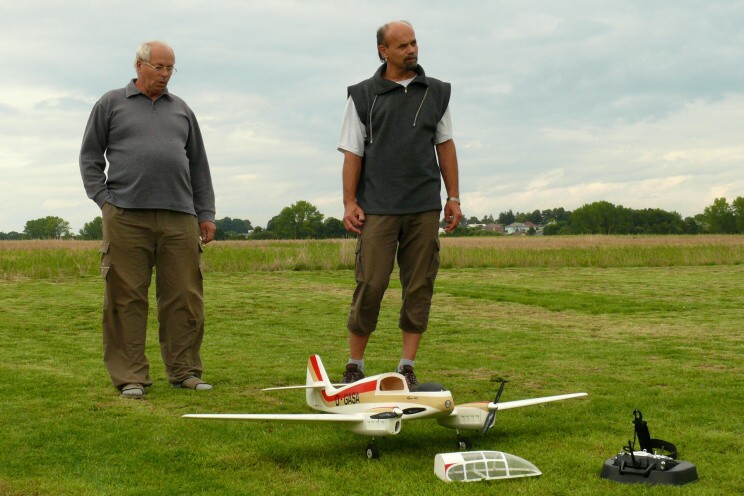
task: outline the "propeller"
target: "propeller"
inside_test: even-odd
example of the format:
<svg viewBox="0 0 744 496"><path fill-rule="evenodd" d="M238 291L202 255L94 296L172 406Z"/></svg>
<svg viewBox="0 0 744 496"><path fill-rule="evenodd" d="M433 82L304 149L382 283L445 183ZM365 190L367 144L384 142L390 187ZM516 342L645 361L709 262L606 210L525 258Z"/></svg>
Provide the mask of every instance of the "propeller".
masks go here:
<svg viewBox="0 0 744 496"><path fill-rule="evenodd" d="M402 413L405 415L410 415L423 412L426 411L426 408L420 407L413 407L409 408L403 409Z"/></svg>
<svg viewBox="0 0 744 496"><path fill-rule="evenodd" d="M389 411L376 414L370 416L371 419L387 419L400 418L404 412L400 408L396 407Z"/></svg>
<svg viewBox="0 0 744 496"><path fill-rule="evenodd" d="M487 415L485 422L481 431L481 435L484 436L491 427L493 425L495 416L497 410L490 410ZM498 403L505 387L507 380L500 377L494 380L496 382L500 382L500 386L495 399L494 404Z"/></svg>

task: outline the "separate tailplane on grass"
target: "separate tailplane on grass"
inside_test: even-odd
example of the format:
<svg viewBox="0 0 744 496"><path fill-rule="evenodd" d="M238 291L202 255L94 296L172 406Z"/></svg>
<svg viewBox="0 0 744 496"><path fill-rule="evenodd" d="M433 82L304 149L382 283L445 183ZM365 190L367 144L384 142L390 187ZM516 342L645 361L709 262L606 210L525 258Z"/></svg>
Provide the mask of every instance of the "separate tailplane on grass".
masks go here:
<svg viewBox="0 0 744 496"><path fill-rule="evenodd" d="M481 430L484 434L494 424L496 411L516 408L585 396L584 392L505 402L498 401L504 387L503 382L495 402L476 402L456 405L451 393L438 383L423 383L413 390L409 389L404 377L397 373L385 373L367 377L351 384L334 385L330 381L319 356L313 355L308 359L306 385L267 388L263 390L305 389L307 403L312 409L325 413L313 414L186 414L186 418L287 421L296 422L332 422L342 424L356 433L373 437L392 435L400 433L403 420L428 418L435 419L442 426L458 430ZM367 447L366 453L369 458L378 458L379 452L374 440ZM471 444L467 437L458 436L458 448L469 449Z"/></svg>

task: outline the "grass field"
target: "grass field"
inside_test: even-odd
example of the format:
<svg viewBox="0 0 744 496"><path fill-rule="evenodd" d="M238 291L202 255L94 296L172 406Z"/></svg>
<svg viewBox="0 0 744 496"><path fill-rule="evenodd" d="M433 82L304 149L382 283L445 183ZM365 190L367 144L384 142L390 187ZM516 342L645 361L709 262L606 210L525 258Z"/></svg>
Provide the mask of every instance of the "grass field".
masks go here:
<svg viewBox="0 0 744 496"><path fill-rule="evenodd" d="M487 437L472 436L476 449L502 450L532 461L544 472L540 478L445 485L433 474L433 458L439 452L455 451L455 433L426 420L404 423L401 434L378 441L382 458L369 462L362 453L368 439L328 426L186 420L181 414L200 412L308 412L302 392L260 392L261 387L304 383L306 357L318 352L332 377L338 377L348 354L345 320L353 286L353 241L212 243L205 249L207 330L203 352L207 378L216 385L210 393L168 388L158 350L155 314L151 314L148 352L154 384L143 401L120 400L101 364L100 310L102 289L95 242L0 242L0 495L360 494L425 494L634 495L638 494L733 495L744 493L743 453L744 236L703 236L699 237L590 237L445 239L430 325L415 365L420 379L445 383L459 402L493 399L493 375L509 378L503 400L581 391L589 392L589 398L501 412ZM677 443L682 458L696 464L701 481L681 488L618 485L598 478L602 463L632 438L632 410L642 409L653 436ZM368 373L392 370L399 359L400 339L396 325L400 286L394 278L366 356Z"/></svg>

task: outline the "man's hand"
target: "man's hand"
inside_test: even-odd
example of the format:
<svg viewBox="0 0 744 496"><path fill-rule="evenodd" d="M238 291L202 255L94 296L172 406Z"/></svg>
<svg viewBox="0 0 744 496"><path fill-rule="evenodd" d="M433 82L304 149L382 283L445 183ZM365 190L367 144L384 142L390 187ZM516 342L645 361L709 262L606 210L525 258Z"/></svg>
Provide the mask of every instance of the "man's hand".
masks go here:
<svg viewBox="0 0 744 496"><path fill-rule="evenodd" d="M448 233L452 232L459 224L463 216L461 211L460 204L455 201L449 201L445 203L444 212L444 219L446 223L444 231Z"/></svg>
<svg viewBox="0 0 744 496"><path fill-rule="evenodd" d="M351 202L345 206L344 212L343 223L346 230L353 233L360 234L365 220L365 215L363 211L356 202Z"/></svg>
<svg viewBox="0 0 744 496"><path fill-rule="evenodd" d="M203 244L206 244L213 240L216 230L216 226L214 222L208 221L203 221L199 223L201 234L201 239Z"/></svg>

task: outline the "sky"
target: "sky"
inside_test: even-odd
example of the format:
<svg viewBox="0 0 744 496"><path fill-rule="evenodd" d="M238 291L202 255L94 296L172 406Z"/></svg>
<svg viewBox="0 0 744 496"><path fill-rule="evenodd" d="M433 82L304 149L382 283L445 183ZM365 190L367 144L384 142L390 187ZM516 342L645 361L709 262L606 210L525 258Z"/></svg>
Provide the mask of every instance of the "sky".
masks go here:
<svg viewBox="0 0 744 496"><path fill-rule="evenodd" d="M0 4L0 177L0 232L23 231L26 221L54 214L68 221L74 233L101 213L84 192L78 162L82 134L93 104L107 91L125 86L134 76L134 52L141 41L162 40L174 47L178 73L171 78L168 90L184 99L196 114L204 136L216 195L217 216L246 219L261 227L284 208L305 199L327 217L342 218L341 153L336 150L348 86L371 76L377 68L375 30L387 21L404 18L413 24L419 46L419 62L429 75L452 83L451 112L459 162L461 207L466 218L562 207L571 210L598 200L636 209L659 208L693 217L719 197L744 197L744 4L741 0L541 1L520 0L484 1L267 1L94 1L10 0Z"/></svg>

